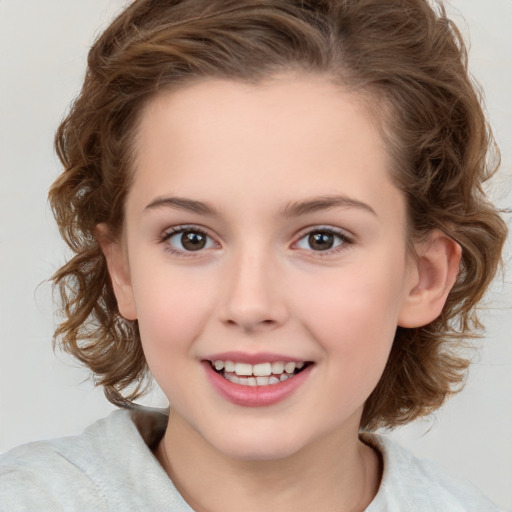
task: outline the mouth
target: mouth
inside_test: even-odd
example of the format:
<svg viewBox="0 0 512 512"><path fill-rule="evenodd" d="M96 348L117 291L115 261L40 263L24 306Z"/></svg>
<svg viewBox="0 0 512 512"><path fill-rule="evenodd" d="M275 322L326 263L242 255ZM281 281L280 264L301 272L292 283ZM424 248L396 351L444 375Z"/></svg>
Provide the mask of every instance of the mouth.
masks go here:
<svg viewBox="0 0 512 512"><path fill-rule="evenodd" d="M228 381L234 384L251 387L271 386L276 385L292 378L304 371L313 364L312 362L296 361L285 361L264 362L253 364L228 360L216 360L212 361L207 361L214 372L221 376Z"/></svg>

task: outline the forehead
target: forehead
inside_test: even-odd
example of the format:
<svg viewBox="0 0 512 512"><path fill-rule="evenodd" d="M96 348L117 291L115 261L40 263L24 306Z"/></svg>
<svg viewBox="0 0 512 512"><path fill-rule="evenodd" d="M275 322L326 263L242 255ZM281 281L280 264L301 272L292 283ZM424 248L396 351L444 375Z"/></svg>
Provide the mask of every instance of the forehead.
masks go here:
<svg viewBox="0 0 512 512"><path fill-rule="evenodd" d="M369 116L360 97L319 76L284 76L259 85L253 85L223 80L211 80L191 85L176 91L160 93L147 105L142 115L136 142L137 163L132 193L148 203L152 198L166 194L191 196L222 202L229 198L231 202L243 197L247 208L252 200L269 201L308 195L349 194L365 202L376 200L387 189L394 188L389 173L389 160L374 120Z"/></svg>

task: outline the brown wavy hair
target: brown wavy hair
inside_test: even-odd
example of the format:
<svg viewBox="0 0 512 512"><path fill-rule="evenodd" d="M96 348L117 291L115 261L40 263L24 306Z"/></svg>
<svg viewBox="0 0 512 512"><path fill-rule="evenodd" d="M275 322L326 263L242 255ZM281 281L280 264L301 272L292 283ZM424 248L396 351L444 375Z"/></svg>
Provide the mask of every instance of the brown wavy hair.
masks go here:
<svg viewBox="0 0 512 512"><path fill-rule="evenodd" d="M55 342L90 368L111 402L126 407L143 394L148 373L136 323L120 317L103 253L94 234L97 224L104 223L117 235L122 229L124 203L134 169L134 136L143 107L160 91L185 86L198 79L221 78L258 84L286 70L320 74L362 95L393 159L393 177L408 201L409 240L421 238L437 227L462 246L462 260L458 277L440 317L422 328L398 328L387 366L377 386L365 404L361 428L394 427L431 412L463 384L468 362L458 351L461 340L471 338L481 329L475 310L498 267L507 229L498 212L487 200L481 185L495 172L500 157L481 106L481 96L468 74L466 49L459 31L447 17L442 4L435 6L424 0L187 0L135 0L112 23L91 47L83 88L56 133L56 150L65 169L50 189L50 200L61 234L76 255L53 275L53 282L61 297L63 318L55 333Z"/></svg>

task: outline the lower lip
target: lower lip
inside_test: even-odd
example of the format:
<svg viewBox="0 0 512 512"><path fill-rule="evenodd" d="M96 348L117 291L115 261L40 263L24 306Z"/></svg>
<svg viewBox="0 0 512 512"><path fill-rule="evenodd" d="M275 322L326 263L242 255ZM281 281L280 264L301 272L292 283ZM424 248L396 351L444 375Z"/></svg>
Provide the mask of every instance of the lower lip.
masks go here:
<svg viewBox="0 0 512 512"><path fill-rule="evenodd" d="M286 399L300 387L308 377L311 371L312 364L297 374L284 381L274 384L262 386L249 386L233 383L229 381L213 370L209 362L205 361L203 363L208 377L215 390L225 399L234 404L247 407L260 407L272 405L282 401Z"/></svg>

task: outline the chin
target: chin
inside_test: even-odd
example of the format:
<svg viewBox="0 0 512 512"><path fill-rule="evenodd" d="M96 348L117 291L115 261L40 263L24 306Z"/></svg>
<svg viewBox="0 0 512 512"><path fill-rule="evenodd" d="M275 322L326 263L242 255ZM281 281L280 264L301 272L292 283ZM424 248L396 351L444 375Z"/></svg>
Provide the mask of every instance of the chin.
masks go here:
<svg viewBox="0 0 512 512"><path fill-rule="evenodd" d="M243 461L267 461L284 459L294 455L306 446L307 442L305 440L292 437L289 432L276 427L272 432L262 432L255 430L249 430L245 432L228 432L228 435L216 440L210 440L210 443L220 452L230 458Z"/></svg>
<svg viewBox="0 0 512 512"><path fill-rule="evenodd" d="M288 458L296 453L300 449L291 447L284 447L281 445L264 445L260 442L253 442L251 443L241 443L234 445L227 446L222 450L225 455L233 459L250 462L248 461L274 461Z"/></svg>

